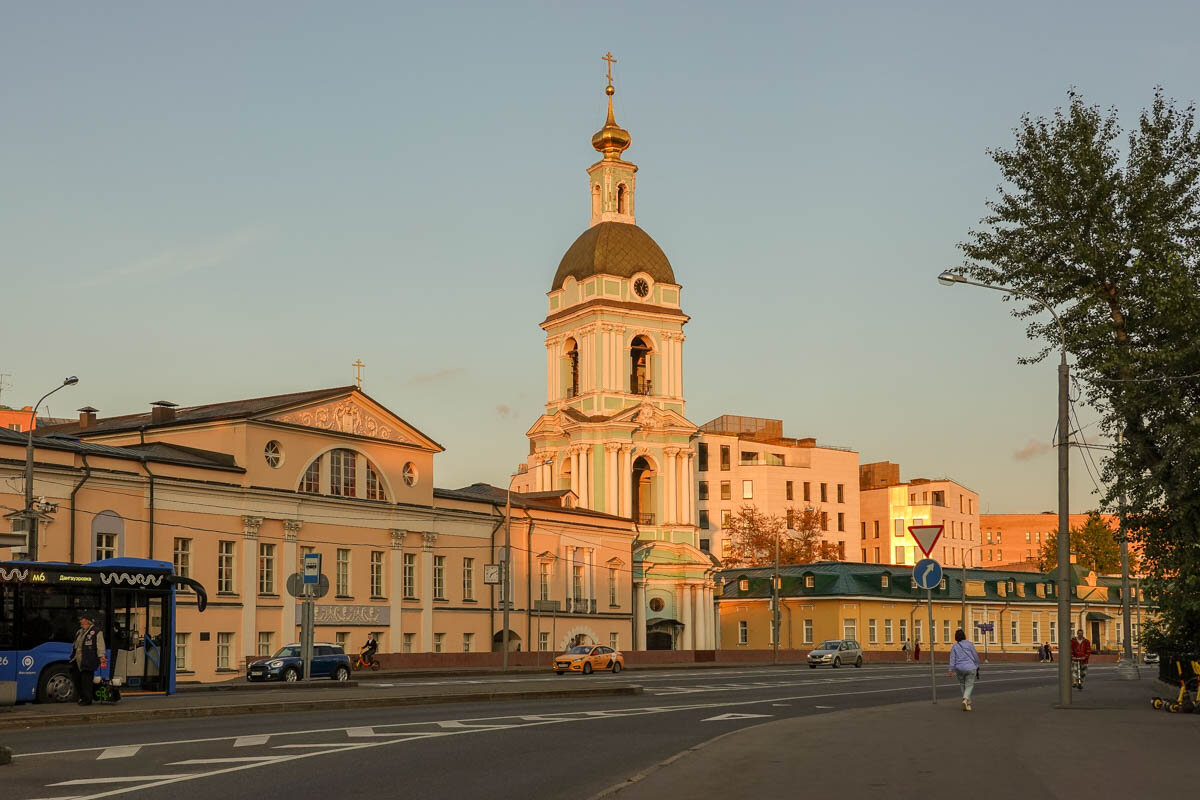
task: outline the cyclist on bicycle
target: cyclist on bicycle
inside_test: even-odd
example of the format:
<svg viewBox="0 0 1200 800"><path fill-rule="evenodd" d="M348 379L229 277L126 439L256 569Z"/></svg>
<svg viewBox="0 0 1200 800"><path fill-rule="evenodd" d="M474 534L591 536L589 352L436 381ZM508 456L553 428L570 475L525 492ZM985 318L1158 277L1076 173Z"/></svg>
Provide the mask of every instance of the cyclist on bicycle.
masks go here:
<svg viewBox="0 0 1200 800"><path fill-rule="evenodd" d="M1074 685L1076 689L1082 691L1083 683L1087 673L1088 662L1091 654L1091 648L1089 640L1085 636L1084 630L1079 629L1075 638L1071 640L1071 655L1074 674Z"/></svg>
<svg viewBox="0 0 1200 800"><path fill-rule="evenodd" d="M371 665L374 661L374 657L379 647L377 640L374 633L369 633L366 643L362 646L360 654L360 664L367 666Z"/></svg>

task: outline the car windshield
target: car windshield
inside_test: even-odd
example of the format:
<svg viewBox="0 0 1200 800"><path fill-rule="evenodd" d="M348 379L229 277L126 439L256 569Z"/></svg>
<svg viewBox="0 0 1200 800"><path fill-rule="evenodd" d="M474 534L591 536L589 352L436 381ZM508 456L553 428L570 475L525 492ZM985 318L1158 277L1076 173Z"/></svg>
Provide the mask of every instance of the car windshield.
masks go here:
<svg viewBox="0 0 1200 800"><path fill-rule="evenodd" d="M589 654L592 648L589 646L578 646L568 650L566 654Z"/></svg>
<svg viewBox="0 0 1200 800"><path fill-rule="evenodd" d="M272 657L277 658L299 657L300 655L299 648L294 646L284 646Z"/></svg>
<svg viewBox="0 0 1200 800"><path fill-rule="evenodd" d="M817 649L822 650L838 650L842 642L839 640L829 640L821 643Z"/></svg>

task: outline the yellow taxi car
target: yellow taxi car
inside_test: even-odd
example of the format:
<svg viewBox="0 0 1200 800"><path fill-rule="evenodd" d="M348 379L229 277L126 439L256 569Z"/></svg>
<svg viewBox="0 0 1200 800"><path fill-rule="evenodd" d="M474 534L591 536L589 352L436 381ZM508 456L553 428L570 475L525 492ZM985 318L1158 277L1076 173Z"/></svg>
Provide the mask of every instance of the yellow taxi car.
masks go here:
<svg viewBox="0 0 1200 800"><path fill-rule="evenodd" d="M590 674L596 670L610 670L615 674L619 673L625 666L623 654L610 647L599 645L579 645L554 658L554 669L557 675L561 675L565 672L578 672L584 674Z"/></svg>

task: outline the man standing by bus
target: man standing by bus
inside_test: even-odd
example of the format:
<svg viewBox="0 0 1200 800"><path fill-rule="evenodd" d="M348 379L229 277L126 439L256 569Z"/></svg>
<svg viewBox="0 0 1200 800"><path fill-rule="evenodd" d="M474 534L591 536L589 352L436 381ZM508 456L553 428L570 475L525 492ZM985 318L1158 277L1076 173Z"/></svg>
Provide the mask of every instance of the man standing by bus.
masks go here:
<svg viewBox="0 0 1200 800"><path fill-rule="evenodd" d="M92 612L86 612L80 615L80 627L74 638L71 659L71 664L80 705L91 705L94 697L94 671L107 667L106 647L103 635L93 624L94 620Z"/></svg>

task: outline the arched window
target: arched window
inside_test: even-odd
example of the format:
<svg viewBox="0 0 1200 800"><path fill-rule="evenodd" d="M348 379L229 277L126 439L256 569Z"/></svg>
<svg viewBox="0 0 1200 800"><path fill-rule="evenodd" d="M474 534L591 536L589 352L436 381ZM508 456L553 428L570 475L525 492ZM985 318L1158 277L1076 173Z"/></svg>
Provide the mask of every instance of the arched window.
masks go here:
<svg viewBox="0 0 1200 800"><path fill-rule="evenodd" d="M336 449L330 452L330 494L339 496L356 497L356 467L357 455L353 450L345 449Z"/></svg>
<svg viewBox="0 0 1200 800"><path fill-rule="evenodd" d="M631 364L630 392L634 394L647 395L651 394L651 384L649 367L651 348L647 340L641 336L635 336L632 342L630 350Z"/></svg>
<svg viewBox="0 0 1200 800"><path fill-rule="evenodd" d="M320 493L320 487L321 457L318 457L310 464L301 478L299 487L299 491L311 493Z"/></svg>
<svg viewBox="0 0 1200 800"><path fill-rule="evenodd" d="M593 186L592 199L592 217L598 217L602 214L601 191L600 186L598 184Z"/></svg>
<svg viewBox="0 0 1200 800"><path fill-rule="evenodd" d="M299 492L384 501L390 498L384 474L376 465L356 451L346 448L337 448L318 455L307 466L301 476L298 485Z"/></svg>
<svg viewBox="0 0 1200 800"><path fill-rule="evenodd" d="M632 485L633 489L632 498L633 503L632 516L637 525L655 525L655 505L653 489L654 485L653 479L655 475L654 468L645 457L638 457L633 464Z"/></svg>
<svg viewBox="0 0 1200 800"><path fill-rule="evenodd" d="M579 393L579 354L577 344L574 339L568 339L566 344L565 355L568 362L568 379L566 389L566 393L567 397L576 397Z"/></svg>
<svg viewBox="0 0 1200 800"><path fill-rule="evenodd" d="M627 202L626 187L623 183L618 185L617 190L617 210L619 214L627 214Z"/></svg>
<svg viewBox="0 0 1200 800"><path fill-rule="evenodd" d="M123 557L124 553L124 528L123 519L115 512L108 510L98 513L93 517L91 529L92 535L92 560L96 561L111 558Z"/></svg>

